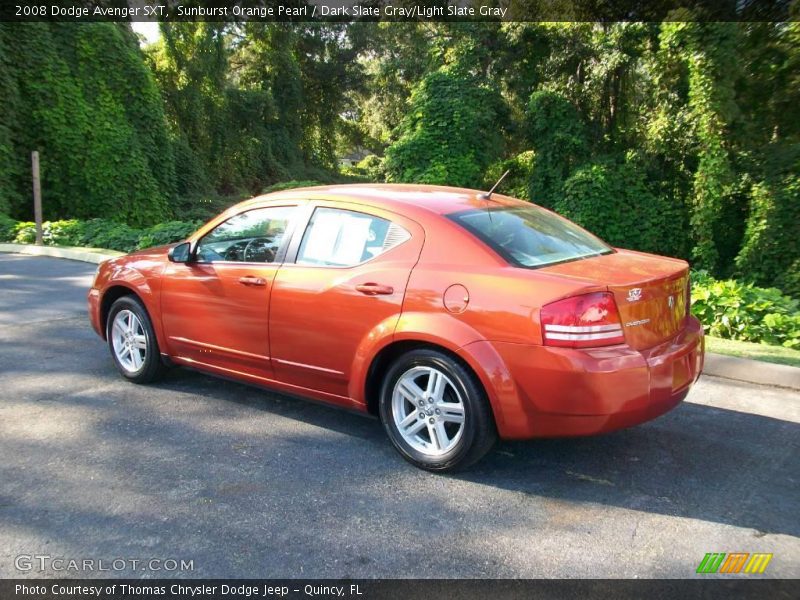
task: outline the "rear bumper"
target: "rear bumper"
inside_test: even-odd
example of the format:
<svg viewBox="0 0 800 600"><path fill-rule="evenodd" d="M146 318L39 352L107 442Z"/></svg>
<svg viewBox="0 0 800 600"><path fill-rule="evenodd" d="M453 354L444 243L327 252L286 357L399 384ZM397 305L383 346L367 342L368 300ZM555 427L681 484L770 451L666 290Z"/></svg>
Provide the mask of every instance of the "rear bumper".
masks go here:
<svg viewBox="0 0 800 600"><path fill-rule="evenodd" d="M506 366L515 388L515 402L510 406L508 393L500 400L498 426L501 437L508 439L593 435L631 426L650 420L672 409L682 401L703 370L704 342L702 326L695 318L690 317L685 328L673 339L645 351L639 351L623 346L586 350L499 343L493 344Z"/></svg>

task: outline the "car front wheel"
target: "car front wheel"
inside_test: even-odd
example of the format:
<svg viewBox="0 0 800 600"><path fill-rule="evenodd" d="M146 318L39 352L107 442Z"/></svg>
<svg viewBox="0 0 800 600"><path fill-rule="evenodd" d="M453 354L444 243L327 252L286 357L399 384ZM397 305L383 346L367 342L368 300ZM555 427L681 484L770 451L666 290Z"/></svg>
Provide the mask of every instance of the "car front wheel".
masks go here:
<svg viewBox="0 0 800 600"><path fill-rule="evenodd" d="M497 436L491 410L483 388L473 373L463 365L446 354L432 349L419 349L404 354L390 368L384 381L380 398L380 416L389 437L400 454L414 465L427 470L442 472L465 468L482 458L492 448Z"/></svg>
<svg viewBox="0 0 800 600"><path fill-rule="evenodd" d="M115 301L110 308L107 323L107 338L112 357L118 369L123 376L134 383L147 383L157 378L163 370L158 343L147 311L138 299L131 296L123 296Z"/></svg>

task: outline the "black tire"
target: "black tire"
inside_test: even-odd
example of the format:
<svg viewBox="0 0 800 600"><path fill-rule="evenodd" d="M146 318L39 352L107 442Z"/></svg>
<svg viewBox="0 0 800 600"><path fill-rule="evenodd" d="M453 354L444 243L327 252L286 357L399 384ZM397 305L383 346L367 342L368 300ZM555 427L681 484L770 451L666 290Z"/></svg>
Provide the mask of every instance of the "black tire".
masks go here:
<svg viewBox="0 0 800 600"><path fill-rule="evenodd" d="M133 383L142 384L151 382L157 379L166 369L161 359L160 351L155 333L148 312L139 299L134 296L126 295L116 300L111 306L106 323L106 335L109 348L116 367L122 376ZM146 349L144 359L139 369L131 370L123 365L115 350L112 334L113 323L118 314L124 310L129 311L135 315L141 324L144 333Z"/></svg>
<svg viewBox="0 0 800 600"><path fill-rule="evenodd" d="M435 472L448 472L467 468L485 456L497 439L496 427L486 393L477 377L463 364L443 352L431 349L417 349L404 354L393 363L386 374L380 393L379 410L382 423L393 445L404 458L419 468ZM464 413L461 435L451 448L439 456L431 456L413 447L402 435L395 421L393 409L393 394L400 378L416 367L434 368L447 376L461 399Z"/></svg>

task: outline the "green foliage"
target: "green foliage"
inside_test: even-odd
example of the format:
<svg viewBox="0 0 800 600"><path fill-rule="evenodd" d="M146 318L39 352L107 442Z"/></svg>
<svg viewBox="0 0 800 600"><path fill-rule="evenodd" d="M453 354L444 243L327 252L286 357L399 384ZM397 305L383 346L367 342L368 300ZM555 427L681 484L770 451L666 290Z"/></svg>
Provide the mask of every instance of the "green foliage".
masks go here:
<svg viewBox="0 0 800 600"><path fill-rule="evenodd" d="M501 97L492 89L482 86L474 79L452 70L442 69L426 76L413 90L407 115L400 126L398 140L386 150L387 181L451 185L469 187L479 187L489 164L500 155L503 145L501 126L504 109Z"/></svg>
<svg viewBox="0 0 800 600"><path fill-rule="evenodd" d="M173 149L168 137L162 99L151 72L145 66L141 52L130 31L114 24L94 23L89 26L77 28L62 25L67 43L75 48L75 61L73 72L90 104L91 139L91 154L87 156L87 169L96 175L87 175L95 197L104 199L115 198L114 208L125 222L132 224L146 224L155 222L169 215L168 201L175 195L175 169Z"/></svg>
<svg viewBox="0 0 800 600"><path fill-rule="evenodd" d="M751 207L742 248L736 259L737 270L742 276L761 284L773 283L789 294L800 297L800 232L800 175L790 174L776 182L760 182L752 186Z"/></svg>
<svg viewBox="0 0 800 600"><path fill-rule="evenodd" d="M139 237L137 247L144 248L166 245L174 242L183 240L187 238L198 229L201 223L197 222L170 221L168 222L159 224L144 230Z"/></svg>
<svg viewBox="0 0 800 600"><path fill-rule="evenodd" d="M761 342L800 350L800 302L782 294L779 289L754 287L754 285L733 280L716 280L705 271L692 273L692 313L702 322L707 333L717 337L755 342Z"/></svg>
<svg viewBox="0 0 800 600"><path fill-rule="evenodd" d="M623 160L609 158L587 163L575 170L564 185L562 197L556 201L554 209L559 213L576 222L614 246L670 255L680 255L683 236L681 229L680 209L670 204L665 197L654 193L648 184L644 171L632 155Z"/></svg>
<svg viewBox="0 0 800 600"><path fill-rule="evenodd" d="M693 207L690 221L695 245L693 250L698 266L718 272L720 266L720 243L732 230L724 225L723 216L730 198L733 176L728 147L728 127L736 115L735 89L737 25L732 23L692 23L665 23L662 31L664 44L679 48L688 68L688 108L693 122L696 139L698 164L694 176Z"/></svg>
<svg viewBox="0 0 800 600"><path fill-rule="evenodd" d="M5 47L5 29L0 26L0 98L2 98L2 110L0 110L0 213L8 213L13 206L19 206L22 202L18 183L22 167L20 156L16 156L14 145L15 130L18 126L18 113L20 100L15 80L12 76L12 64Z"/></svg>
<svg viewBox="0 0 800 600"><path fill-rule="evenodd" d="M308 180L292 180L274 184L264 189L262 193L269 193L297 188L320 186L325 184L318 181Z"/></svg>
<svg viewBox="0 0 800 600"><path fill-rule="evenodd" d="M102 248L126 252L176 242L185 239L200 227L200 222L173 221L142 229L136 229L124 224L101 219L93 219L86 221L72 219L43 223L43 241L45 245L72 246ZM0 236L0 241L12 241L16 243L30 244L35 242L35 224L31 222L17 222L10 228L4 227L0 218Z"/></svg>
<svg viewBox="0 0 800 600"><path fill-rule="evenodd" d="M489 187L506 168L512 172L499 191L563 210L616 244L689 258L718 277L734 277L797 294L800 289L800 237L797 226L800 131L800 24L793 22L711 23L692 15L683 21L643 23L574 22L302 23L163 23L161 40L142 52L127 23L2 23L0 31L0 212L30 220L30 151L40 150L45 218L110 219L138 229L177 217L185 221L209 218L239 199L280 182L411 181ZM379 155L337 174L337 156L364 147ZM132 234L121 229L116 243L129 243Z"/></svg>
<svg viewBox="0 0 800 600"><path fill-rule="evenodd" d="M0 242L5 242L12 241L16 234L16 228L17 222L5 214L0 213Z"/></svg>
<svg viewBox="0 0 800 600"><path fill-rule="evenodd" d="M512 158L499 161L489 166L485 175L482 189L491 189L503 174L508 170L509 173L500 185L498 192L511 197L525 200L529 200L529 186L535 159L534 151L526 151Z"/></svg>
<svg viewBox="0 0 800 600"><path fill-rule="evenodd" d="M362 179L367 182L385 182L387 176L385 166L385 159L373 154L366 157L352 167L342 170L343 174Z"/></svg>
<svg viewBox="0 0 800 600"><path fill-rule="evenodd" d="M99 219L94 219L87 222L77 238L78 245L92 247L107 248L124 252L129 252L137 249L141 231L121 223L113 223Z"/></svg>
<svg viewBox="0 0 800 600"><path fill-rule="evenodd" d="M775 278L776 285L780 285L781 289L795 297L800 297L800 258L793 260L788 267Z"/></svg>
<svg viewBox="0 0 800 600"><path fill-rule="evenodd" d="M402 22L384 23L357 23L352 26L352 33L368 50L360 59L368 84L356 89L358 125L364 136L363 145L379 155L396 139L394 133L407 113L407 103L413 88L428 72L441 66L433 58L433 41L427 31L416 23ZM438 26L431 22L432 27Z"/></svg>
<svg viewBox="0 0 800 600"><path fill-rule="evenodd" d="M527 138L535 153L536 159L531 173L529 195L531 200L545 207L553 208L561 195L563 184L575 167L588 157L588 143L586 129L576 108L567 100L556 93L545 91L536 91L531 96L526 113Z"/></svg>
<svg viewBox="0 0 800 600"><path fill-rule="evenodd" d="M346 94L357 85L360 74L355 56L359 49L343 34L344 25L331 23L297 24L252 22L241 24L187 22L162 24L162 39L147 50L149 61L164 92L168 116L173 123L176 155L178 192L190 196L211 193L230 195L244 190L252 194L277 181L311 178L315 169L335 170L336 164L336 139L348 128L342 116L347 109Z"/></svg>
<svg viewBox="0 0 800 600"><path fill-rule="evenodd" d="M174 165L167 135L160 93L144 64L136 41L126 26L112 23L89 23L77 26L60 23L16 23L1 25L8 68L0 83L13 86L12 93L15 127L10 129L11 154L17 166L12 173L16 194L12 198L12 214L29 216L29 178L13 174L30 171L27 162L31 149L39 149L45 211L48 216L88 217L102 215L140 225L156 222L169 214L167 200L174 195ZM3 176L3 130L0 126L0 182Z"/></svg>
<svg viewBox="0 0 800 600"><path fill-rule="evenodd" d="M200 192L180 197L175 205L175 214L180 217L182 221L208 221L230 207L250 197L250 193L242 193L230 195L222 195L211 192Z"/></svg>
<svg viewBox="0 0 800 600"><path fill-rule="evenodd" d="M92 202L86 196L87 187L82 158L90 125L87 105L75 80L72 76L48 24L47 23L1 24L8 54L20 99L24 99L19 108L18 138L14 142L14 152L22 156L28 172L30 151L37 148L40 152L41 176L43 193L47 200L48 214L67 215L71 202ZM12 216L30 215L30 206L12 206ZM21 192L23 183L22 179L18 184ZM25 193L19 198L28 198L29 194Z"/></svg>

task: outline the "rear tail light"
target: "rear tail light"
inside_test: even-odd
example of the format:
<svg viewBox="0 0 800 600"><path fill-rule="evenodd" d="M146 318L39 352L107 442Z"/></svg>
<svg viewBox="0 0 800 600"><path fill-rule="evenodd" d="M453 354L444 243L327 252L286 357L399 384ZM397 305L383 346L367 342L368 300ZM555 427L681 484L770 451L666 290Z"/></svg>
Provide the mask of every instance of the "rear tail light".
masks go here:
<svg viewBox="0 0 800 600"><path fill-rule="evenodd" d="M691 313L691 277L690 273L687 277L686 297L685 308L685 318L687 321Z"/></svg>
<svg viewBox="0 0 800 600"><path fill-rule="evenodd" d="M624 337L618 311L613 295L607 292L600 292L571 297L546 305L541 310L541 320L545 345L578 348L605 346L623 343Z"/></svg>

